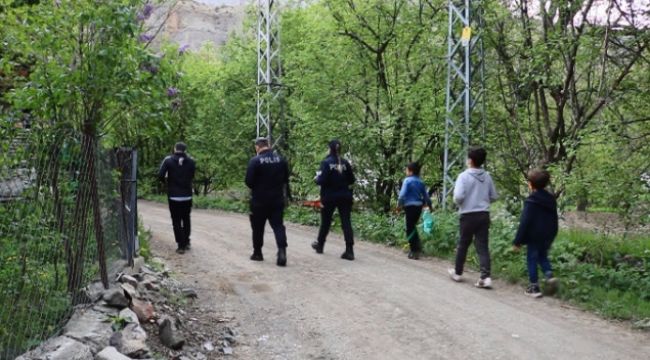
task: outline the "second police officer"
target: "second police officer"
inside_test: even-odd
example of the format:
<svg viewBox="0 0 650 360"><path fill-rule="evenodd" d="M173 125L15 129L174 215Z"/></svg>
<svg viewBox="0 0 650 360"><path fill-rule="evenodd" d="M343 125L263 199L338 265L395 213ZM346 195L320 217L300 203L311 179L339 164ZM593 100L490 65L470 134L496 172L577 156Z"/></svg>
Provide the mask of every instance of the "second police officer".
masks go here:
<svg viewBox="0 0 650 360"><path fill-rule="evenodd" d="M267 138L258 138L255 143L257 155L250 160L248 165L245 182L252 191L250 207L250 218L252 230L253 250L251 261L263 261L262 249L265 224L268 220L273 230L278 250L277 261L277 266L286 266L286 251L287 243L286 230L283 224L283 216L286 196L288 196L289 171L287 161L272 150Z"/></svg>
<svg viewBox="0 0 650 360"><path fill-rule="evenodd" d="M315 181L321 188L320 192L322 205L321 214L321 223L317 240L312 243L312 248L319 254L323 253L324 245L331 226L332 219L334 211L338 209L346 245L346 249L341 258L349 260L354 260L353 244L354 244L353 233L351 222L351 215L353 200L353 193L352 189L355 179L351 165L347 160L341 158L340 154L341 150L341 143L337 140L332 140L329 144L329 155L321 162L320 169L316 174Z"/></svg>

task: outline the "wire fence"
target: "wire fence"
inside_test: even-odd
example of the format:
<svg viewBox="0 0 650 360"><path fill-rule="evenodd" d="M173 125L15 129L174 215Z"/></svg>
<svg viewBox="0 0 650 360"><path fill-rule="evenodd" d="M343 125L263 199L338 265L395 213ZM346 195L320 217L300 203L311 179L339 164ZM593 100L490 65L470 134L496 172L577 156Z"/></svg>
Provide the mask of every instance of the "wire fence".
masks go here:
<svg viewBox="0 0 650 360"><path fill-rule="evenodd" d="M83 289L88 283L100 279L106 286L108 282L107 262L121 257L132 263L137 247L136 181L137 153L130 149L104 150L95 137L82 134L71 129L30 130L28 122L0 124L0 305L0 359L12 359L61 329L74 306L88 301Z"/></svg>

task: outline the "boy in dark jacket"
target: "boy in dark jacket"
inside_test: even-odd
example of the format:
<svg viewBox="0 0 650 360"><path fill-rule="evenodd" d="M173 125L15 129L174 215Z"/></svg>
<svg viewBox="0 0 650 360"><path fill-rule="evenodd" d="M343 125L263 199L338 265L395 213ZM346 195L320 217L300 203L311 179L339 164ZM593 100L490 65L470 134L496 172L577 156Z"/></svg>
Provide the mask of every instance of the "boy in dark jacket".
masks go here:
<svg viewBox="0 0 650 360"><path fill-rule="evenodd" d="M538 280L537 264L539 264L546 279L546 291L551 294L557 290L557 282L552 273L552 268L548 256L549 249L558 232L558 225L557 204L554 195L545 190L550 181L549 171L536 169L528 172L528 183L531 194L525 201L520 223L514 242L514 250L518 251L522 245L527 245L527 264L530 284L524 294L537 298L542 296Z"/></svg>

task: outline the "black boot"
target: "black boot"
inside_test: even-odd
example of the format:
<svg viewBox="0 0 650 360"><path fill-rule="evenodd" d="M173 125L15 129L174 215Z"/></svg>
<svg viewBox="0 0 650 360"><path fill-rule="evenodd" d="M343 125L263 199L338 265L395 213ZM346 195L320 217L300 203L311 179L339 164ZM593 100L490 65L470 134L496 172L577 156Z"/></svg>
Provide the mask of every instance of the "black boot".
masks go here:
<svg viewBox="0 0 650 360"><path fill-rule="evenodd" d="M350 260L351 261L355 259L354 253L353 250L353 245L351 244L346 244L346 249L344 253L341 256L342 259Z"/></svg>
<svg viewBox="0 0 650 360"><path fill-rule="evenodd" d="M263 255L261 251L261 249L255 249L253 253L250 258L250 260L255 261L263 261Z"/></svg>
<svg viewBox="0 0 650 360"><path fill-rule="evenodd" d="M287 261L286 254L286 248L280 248L278 249L277 258L277 265L282 267L286 266Z"/></svg>
<svg viewBox="0 0 650 360"><path fill-rule="evenodd" d="M315 253L322 254L323 252L324 244L322 243L317 242L319 241L314 241L313 243L312 241L311 247L317 252Z"/></svg>

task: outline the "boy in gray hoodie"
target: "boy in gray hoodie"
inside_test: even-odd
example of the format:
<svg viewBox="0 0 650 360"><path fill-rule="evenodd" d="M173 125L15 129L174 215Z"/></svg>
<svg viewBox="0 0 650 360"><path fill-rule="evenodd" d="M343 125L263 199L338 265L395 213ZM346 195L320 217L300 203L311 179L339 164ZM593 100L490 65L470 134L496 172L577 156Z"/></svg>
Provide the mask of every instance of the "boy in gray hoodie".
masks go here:
<svg viewBox="0 0 650 360"><path fill-rule="evenodd" d="M467 169L459 175L456 181L453 195L454 201L459 206L460 222L460 237L457 248L455 267L448 270L451 279L458 282L462 280L463 271L468 249L473 240L479 258L481 275L475 286L481 288L491 288L490 267L490 257L488 243L488 239L490 220L489 210L490 206L498 197L493 181L489 173L482 168L487 156L485 148L471 148L468 153Z"/></svg>

